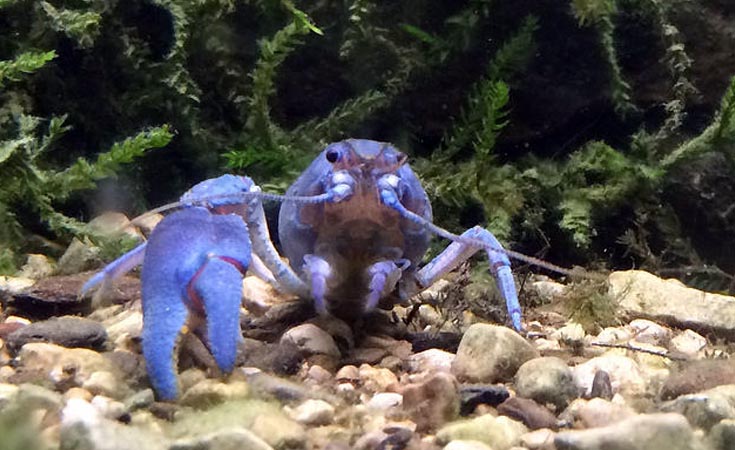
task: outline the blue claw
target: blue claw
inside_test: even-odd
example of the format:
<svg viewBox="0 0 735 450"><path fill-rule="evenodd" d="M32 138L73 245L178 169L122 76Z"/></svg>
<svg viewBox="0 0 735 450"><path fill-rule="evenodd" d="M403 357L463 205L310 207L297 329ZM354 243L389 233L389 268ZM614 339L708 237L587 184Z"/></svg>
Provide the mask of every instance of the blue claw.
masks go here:
<svg viewBox="0 0 735 450"><path fill-rule="evenodd" d="M226 372L231 371L234 365L237 343L240 338L239 315L242 275L249 265L251 249L247 226L238 215L213 215L206 208L194 207L171 214L156 227L148 242L141 275L143 306L143 352L149 376L154 388L162 400L173 400L179 395L176 371L176 344L190 314L206 317L208 344L219 367Z"/></svg>

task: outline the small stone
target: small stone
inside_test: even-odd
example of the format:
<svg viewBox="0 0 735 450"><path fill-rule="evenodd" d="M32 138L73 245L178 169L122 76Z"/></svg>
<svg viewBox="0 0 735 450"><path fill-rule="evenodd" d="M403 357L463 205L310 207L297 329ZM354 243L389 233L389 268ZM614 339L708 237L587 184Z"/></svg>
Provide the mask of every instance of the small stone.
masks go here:
<svg viewBox="0 0 735 450"><path fill-rule="evenodd" d="M318 386L321 385L325 385L331 382L334 378L330 372L322 367L318 365L313 365L309 367L306 375L305 382L313 384Z"/></svg>
<svg viewBox="0 0 735 450"><path fill-rule="evenodd" d="M42 386L25 383L20 385L18 390L15 395L15 399L18 404L28 408L30 410L39 408L54 411L59 411L63 404L63 398L61 394L50 390Z"/></svg>
<svg viewBox="0 0 735 450"><path fill-rule="evenodd" d="M181 398L180 403L187 406L191 406L199 408L203 408L230 400L245 398L249 395L249 387L247 383L243 381L233 381L229 383L224 383L220 381L211 379L205 379L188 388Z"/></svg>
<svg viewBox="0 0 735 450"><path fill-rule="evenodd" d="M433 348L416 353L410 356L408 362L408 367L411 372L437 372L439 371L450 372L452 363L454 361L455 355L454 354L440 349Z"/></svg>
<svg viewBox="0 0 735 450"><path fill-rule="evenodd" d="M624 327L606 327L595 337L594 341L599 343L608 344L616 344L623 343L629 341L633 337L631 331Z"/></svg>
<svg viewBox="0 0 735 450"><path fill-rule="evenodd" d="M92 400L93 396L88 390L78 387L72 387L65 392L63 396L64 400L67 401L73 398L83 400L89 402Z"/></svg>
<svg viewBox="0 0 735 450"><path fill-rule="evenodd" d="M693 357L697 355L700 351L706 347L708 341L703 336L689 329L688 329L672 338L669 344L669 348L671 351L681 353L685 355Z"/></svg>
<svg viewBox="0 0 735 450"><path fill-rule="evenodd" d="M249 429L263 440L276 449L299 449L305 447L306 434L302 426L282 415L270 414L261 414L256 417Z"/></svg>
<svg viewBox="0 0 735 450"><path fill-rule="evenodd" d="M141 409L145 409L151 406L155 401L155 397L154 393L152 389L144 389L139 391L125 399L124 403L127 410L131 411L135 411Z"/></svg>
<svg viewBox="0 0 735 450"><path fill-rule="evenodd" d="M103 417L114 420L118 420L128 413L123 403L114 400L105 396L98 395L93 397L90 403L98 410Z"/></svg>
<svg viewBox="0 0 735 450"><path fill-rule="evenodd" d="M452 368L453 374L462 381L485 383L491 383L510 380L515 374L518 368L525 362L539 356L534 347L516 332L505 327L478 323L470 326L461 340Z"/></svg>
<svg viewBox="0 0 735 450"><path fill-rule="evenodd" d="M564 326L553 333L552 332L551 338L565 343L574 343L583 341L586 334L582 325L576 322L570 322Z"/></svg>
<svg viewBox="0 0 735 450"><path fill-rule="evenodd" d="M701 291L684 285L680 281L671 279L665 280L647 272L632 270L628 271L613 272L609 277L609 295L619 300L619 306L623 312L632 317L645 317L652 320L683 328L690 327L713 332L719 335L733 335L735 324L735 297Z"/></svg>
<svg viewBox="0 0 735 450"><path fill-rule="evenodd" d="M20 313L25 316L37 319L45 319L66 314L68 315L89 314L91 310L91 303L78 296L82 286L89 277L88 273L65 276L54 276L42 279L25 289L12 295L8 300L8 309L15 314Z"/></svg>
<svg viewBox="0 0 735 450"><path fill-rule="evenodd" d="M491 447L484 443L479 441L467 440L455 440L450 442L445 446L444 445L443 450L493 450Z"/></svg>
<svg viewBox="0 0 735 450"><path fill-rule="evenodd" d="M74 398L67 402L61 414L60 449L88 449L125 450L135 448L143 448L147 450L168 450L168 441L159 433L152 432L142 427L130 427L106 418L91 404L83 400Z"/></svg>
<svg viewBox="0 0 735 450"><path fill-rule="evenodd" d="M320 426L330 424L334 420L335 410L333 406L326 401L320 400L309 399L299 405L295 408L288 411L291 418L300 424L311 426Z"/></svg>
<svg viewBox="0 0 735 450"><path fill-rule="evenodd" d="M366 405L370 409L378 411L387 411L399 407L403 404L403 395L397 393L387 392L380 392L373 395Z"/></svg>
<svg viewBox="0 0 735 450"><path fill-rule="evenodd" d="M18 276L37 280L43 278L53 275L54 268L46 256L41 254L29 254L26 263L22 266Z"/></svg>
<svg viewBox="0 0 735 450"><path fill-rule="evenodd" d="M374 392L384 391L393 385L398 385L398 380L395 374L389 370L384 368L377 368L366 364L362 364L359 369L360 382L367 391Z"/></svg>
<svg viewBox="0 0 735 450"><path fill-rule="evenodd" d="M485 414L476 418L454 422L446 425L439 430L436 435L437 443L444 444L457 440L471 440L478 441L490 446L494 450L508 450L512 447L520 443L520 436L528 431L526 427L521 423L503 416L495 417L489 414Z"/></svg>
<svg viewBox="0 0 735 450"><path fill-rule="evenodd" d="M641 395L645 392L647 385L646 378L638 365L633 359L613 353L606 353L605 355L593 358L572 368L579 389L588 397L590 396L594 378L598 371L603 371L607 372L610 378L613 392L620 392L635 395Z"/></svg>
<svg viewBox="0 0 735 450"><path fill-rule="evenodd" d="M598 370L595 374L592 383L590 394L590 398L595 398L597 397L609 400L613 398L613 391L611 382L609 374L603 370Z"/></svg>
<svg viewBox="0 0 735 450"><path fill-rule="evenodd" d="M227 428L202 436L177 440L170 446L168 450L241 450L245 449L250 450L274 450L271 446L252 432L244 428Z"/></svg>
<svg viewBox="0 0 735 450"><path fill-rule="evenodd" d="M635 416L635 411L624 405L616 403L600 398L594 398L587 401L583 400L575 405L575 414L578 420L587 428L594 428L607 426L627 419Z"/></svg>
<svg viewBox="0 0 735 450"><path fill-rule="evenodd" d="M389 355L389 350L384 348L370 347L367 348L363 347L353 349L350 353L349 360L357 364L364 364L373 365L378 363L385 357Z"/></svg>
<svg viewBox="0 0 735 450"><path fill-rule="evenodd" d="M54 381L54 368L58 368L59 372L66 372L73 371L75 379L80 383L84 383L94 371L106 371L115 374L117 368L102 355L92 350L80 348L65 348L53 344L41 343L27 343L21 348L18 354L18 361L25 372L38 374L43 379Z"/></svg>
<svg viewBox="0 0 735 450"><path fill-rule="evenodd" d="M730 450L735 448L735 420L731 419L726 419L721 421L710 430L709 437L709 442L711 450Z"/></svg>
<svg viewBox="0 0 735 450"><path fill-rule="evenodd" d="M490 385L475 384L471 385L462 385L459 391L461 402L460 411L460 415L465 416L474 412L477 406L483 404L495 407L508 399L510 395L507 388L502 385Z"/></svg>
<svg viewBox="0 0 735 450"><path fill-rule="evenodd" d="M0 410L4 410L4 409L10 402L14 401L15 398L19 389L17 385L5 383L0 383Z"/></svg>
<svg viewBox="0 0 735 450"><path fill-rule="evenodd" d="M529 360L520 367L515 377L515 387L519 396L532 399L542 404L550 403L556 406L558 410L562 410L572 400L577 397L578 391L572 371L562 359L554 357L542 357Z"/></svg>
<svg viewBox="0 0 735 450"><path fill-rule="evenodd" d="M643 319L636 319L630 322L629 327L633 330L636 341L655 345L660 345L668 340L671 334L671 330L652 321Z"/></svg>
<svg viewBox="0 0 735 450"><path fill-rule="evenodd" d="M556 433L550 429L542 428L523 434L520 439L521 441L521 445L526 448L532 450L552 450L554 439Z"/></svg>
<svg viewBox="0 0 735 450"><path fill-rule="evenodd" d="M673 371L662 387L661 392L662 399L672 399L682 395L693 393L712 388L721 385L735 383L735 361L729 360L698 360L684 363L681 369L677 371Z"/></svg>
<svg viewBox="0 0 735 450"><path fill-rule="evenodd" d="M90 374L89 378L83 383L82 387L94 395L104 395L110 397L117 398L126 391L120 386L119 381L113 374L107 371L97 371Z"/></svg>
<svg viewBox="0 0 735 450"><path fill-rule="evenodd" d="M340 352L332 337L320 328L312 324L302 324L290 329L282 336L281 341L289 341L294 344L301 350L304 355L309 356L317 354L327 355L336 358L341 356Z"/></svg>
<svg viewBox="0 0 735 450"><path fill-rule="evenodd" d="M87 319L75 317L61 317L33 323L12 332L7 338L7 345L15 351L28 342L47 342L67 347L77 347L99 349L103 346L107 338L106 330L98 322Z"/></svg>
<svg viewBox="0 0 735 450"><path fill-rule="evenodd" d="M360 379L360 375L358 367L351 365L345 365L336 372L335 378L337 381L342 382L358 383Z"/></svg>
<svg viewBox="0 0 735 450"><path fill-rule="evenodd" d="M682 414L694 426L708 430L717 423L724 419L735 419L735 384L717 386L717 387L694 394L682 395L671 401L661 405L661 410L665 412L670 412Z"/></svg>
<svg viewBox="0 0 735 450"><path fill-rule="evenodd" d="M557 434L554 441L557 450L605 450L609 449L624 450L658 449L675 450L690 450L696 448L693 431L683 416L676 414L642 414L605 427L596 428L585 430L565 431Z"/></svg>
<svg viewBox="0 0 735 450"><path fill-rule="evenodd" d="M60 275L72 275L91 270L99 266L101 262L99 254L101 249L88 243L84 242L74 237L71 243L58 261L57 266L57 273Z"/></svg>
<svg viewBox="0 0 735 450"><path fill-rule="evenodd" d="M557 428L557 418L546 408L532 400L518 397L511 397L497 407L498 413L515 419L521 422L531 429L550 428Z"/></svg>
<svg viewBox="0 0 735 450"><path fill-rule="evenodd" d="M0 292L9 296L13 296L17 294L21 293L29 288L35 284L37 280L29 278L23 277L0 276Z"/></svg>
<svg viewBox="0 0 735 450"><path fill-rule="evenodd" d="M459 412L459 397L456 379L450 374L439 372L420 382L403 386L402 391L404 409L412 420L417 424L417 431L423 431L432 430L457 417Z"/></svg>

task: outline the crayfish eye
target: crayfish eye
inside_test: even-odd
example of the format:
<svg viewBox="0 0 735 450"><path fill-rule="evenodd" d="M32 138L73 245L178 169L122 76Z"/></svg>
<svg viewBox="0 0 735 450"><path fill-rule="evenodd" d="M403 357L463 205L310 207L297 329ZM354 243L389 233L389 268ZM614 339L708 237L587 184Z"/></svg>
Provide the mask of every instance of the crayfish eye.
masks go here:
<svg viewBox="0 0 735 450"><path fill-rule="evenodd" d="M328 162L333 163L337 162L340 158L340 152L337 150L333 149L326 151L326 158Z"/></svg>

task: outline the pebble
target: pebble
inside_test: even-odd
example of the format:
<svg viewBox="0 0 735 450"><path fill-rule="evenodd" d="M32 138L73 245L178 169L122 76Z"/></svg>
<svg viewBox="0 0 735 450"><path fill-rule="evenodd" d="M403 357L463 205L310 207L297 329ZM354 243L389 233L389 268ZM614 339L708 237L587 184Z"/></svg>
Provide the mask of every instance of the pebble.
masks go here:
<svg viewBox="0 0 735 450"><path fill-rule="evenodd" d="M685 331L672 338L669 343L669 349L673 352L677 352L692 357L696 357L700 351L706 347L707 343L706 338L695 332L687 328Z"/></svg>
<svg viewBox="0 0 735 450"><path fill-rule="evenodd" d="M180 400L181 405L192 406L198 408L204 408L230 400L239 399L248 397L250 391L248 383L241 381L234 381L226 383L213 379L204 379L193 385L185 391Z"/></svg>
<svg viewBox="0 0 735 450"><path fill-rule="evenodd" d="M726 419L721 421L710 430L709 437L710 450L730 450L735 448L735 420L730 419Z"/></svg>
<svg viewBox="0 0 735 450"><path fill-rule="evenodd" d="M77 347L97 349L101 349L107 338L106 330L100 323L88 319L76 317L61 317L32 323L9 334L6 339L7 345L13 350L17 350L25 344L31 342L47 342L71 348Z"/></svg>
<svg viewBox="0 0 735 450"><path fill-rule="evenodd" d="M686 286L678 280L670 279L664 280L644 271L631 270L611 273L608 279L610 296L619 300L619 307L626 314L633 317L645 317L651 320L683 328L693 326L700 329L732 336L735 332L735 297L705 292Z"/></svg>
<svg viewBox="0 0 735 450"><path fill-rule="evenodd" d="M398 384L398 380L395 374L391 371L387 369L378 367L374 367L367 364L364 364L359 367L359 377L361 385L368 391L377 392L386 390L390 387Z"/></svg>
<svg viewBox="0 0 735 450"><path fill-rule="evenodd" d="M693 393L712 388L721 385L735 383L735 360L701 360L686 362L682 365L680 369L672 372L662 387L661 392L661 397L666 400L675 398L681 395Z"/></svg>
<svg viewBox="0 0 735 450"><path fill-rule="evenodd" d="M318 355L325 355L336 358L339 358L341 354L331 335L315 325L311 324L302 324L288 330L281 338L281 342L288 341L296 345L305 356Z"/></svg>
<svg viewBox="0 0 735 450"><path fill-rule="evenodd" d="M303 427L296 422L291 420L284 416L275 414L260 414L255 419L249 429L254 433L276 449L297 449L305 447L306 433Z"/></svg>
<svg viewBox="0 0 735 450"><path fill-rule="evenodd" d="M467 440L455 440L450 442L445 446L444 445L443 450L493 450L491 447L484 443L479 441Z"/></svg>
<svg viewBox="0 0 735 450"><path fill-rule="evenodd" d="M646 379L636 360L610 352L602 356L596 357L589 360L572 368L579 389L583 392L585 396L589 397L591 393L593 381L598 371L605 371L609 375L613 392L620 392L633 395L642 395L645 391L647 387L647 383Z"/></svg>
<svg viewBox="0 0 735 450"><path fill-rule="evenodd" d="M684 415L692 425L707 430L719 422L724 419L735 419L735 384L723 385L698 393L683 395L662 405L661 410L667 412L674 412Z"/></svg>
<svg viewBox="0 0 735 450"><path fill-rule="evenodd" d="M440 349L432 348L411 355L408 360L408 367L411 372L437 372L441 371L450 373L452 364L455 358L454 354Z"/></svg>
<svg viewBox="0 0 735 450"><path fill-rule="evenodd" d="M273 450L273 448L266 442L248 429L242 428L227 428L202 436L191 438L181 439L172 443L168 450L240 450L244 449L251 450Z"/></svg>
<svg viewBox="0 0 735 450"><path fill-rule="evenodd" d="M524 362L539 356L535 348L516 332L505 327L478 323L470 326L462 338L455 358L452 365L452 373L461 381L480 383L491 383L510 380Z"/></svg>
<svg viewBox="0 0 735 450"><path fill-rule="evenodd" d="M127 394L127 389L123 386L115 375L108 371L96 371L91 373L88 379L82 384L82 388L94 395L103 395L115 398L122 398Z"/></svg>
<svg viewBox="0 0 735 450"><path fill-rule="evenodd" d="M550 412L547 408L530 399L515 397L511 397L497 407L498 413L520 421L530 429L551 428L555 429L558 422L555 415Z"/></svg>
<svg viewBox="0 0 735 450"><path fill-rule="evenodd" d="M115 374L117 368L110 361L100 354L92 350L81 348L67 348L52 344L44 343L27 343L21 348L18 354L20 365L26 372L39 373L53 382L60 380L54 379L54 375L73 371L74 377L79 383L85 382L93 372L106 371Z"/></svg>
<svg viewBox="0 0 735 450"><path fill-rule="evenodd" d="M553 446L554 438L556 433L550 429L544 428L534 430L524 434L520 438L522 447L532 450L554 450Z"/></svg>
<svg viewBox="0 0 735 450"><path fill-rule="evenodd" d="M521 366L515 376L515 388L519 396L531 399L543 404L548 403L555 405L559 411L566 407L569 402L578 396L578 389L572 371L562 359L554 357L542 357L529 360Z"/></svg>
<svg viewBox="0 0 735 450"><path fill-rule="evenodd" d="M659 449L674 450L691 450L697 448L694 441L694 434L687 420L679 414L643 414L603 427L585 430L565 431L557 434L554 441L557 450L605 450L609 449L624 450Z"/></svg>
<svg viewBox="0 0 735 450"><path fill-rule="evenodd" d="M461 386L459 391L460 397L460 415L465 416L470 414L475 410L477 406L482 404L494 407L500 404L509 398L510 394L507 388L502 385L490 385L475 384L471 385L465 385Z"/></svg>
<svg viewBox="0 0 735 450"><path fill-rule="evenodd" d="M582 342L586 334L581 324L572 321L552 333L550 337L555 340L563 342L568 344Z"/></svg>
<svg viewBox="0 0 735 450"><path fill-rule="evenodd" d="M417 425L417 431L424 431L433 430L458 416L460 403L456 379L450 374L438 372L420 382L403 385L401 391L404 409L408 415Z"/></svg>
<svg viewBox="0 0 735 450"><path fill-rule="evenodd" d="M23 278L28 278L36 280L47 277L52 275L54 271L54 267L46 256L41 254L28 254L26 262L21 268L17 275Z"/></svg>
<svg viewBox="0 0 735 450"><path fill-rule="evenodd" d="M297 422L309 426L320 426L330 424L334 420L335 410L331 404L322 400L309 399L292 409L286 410L290 417Z"/></svg>
<svg viewBox="0 0 735 450"><path fill-rule="evenodd" d="M569 408L577 420L586 428L594 428L606 426L629 418L635 416L635 411L626 405L609 401L601 398L594 398L589 400L579 400L575 402L574 407Z"/></svg>
<svg viewBox="0 0 735 450"><path fill-rule="evenodd" d="M595 337L594 341L599 343L608 344L618 344L626 342L632 339L633 335L629 329L625 327L606 327Z"/></svg>
<svg viewBox="0 0 735 450"><path fill-rule="evenodd" d="M403 395L391 392L380 392L375 394L374 394L366 404L367 407L373 410L380 411L388 411L400 407L403 403Z"/></svg>
<svg viewBox="0 0 735 450"><path fill-rule="evenodd" d="M613 391L611 382L609 374L603 370L598 370L595 374L593 378L592 384L589 397L593 398L600 397L598 398L608 399L608 400L613 398Z"/></svg>
<svg viewBox="0 0 735 450"><path fill-rule="evenodd" d="M671 330L650 320L642 319L635 319L629 323L629 327L633 330L635 341L645 343L656 345L661 345L667 342L671 335Z"/></svg>
<svg viewBox="0 0 735 450"><path fill-rule="evenodd" d="M478 441L490 446L494 450L508 450L512 447L520 444L520 436L528 431L524 425L516 421L504 416L495 417L489 414L487 414L474 418L450 423L444 426L437 432L436 437L437 443L442 444L447 444L452 441L461 440L469 440Z"/></svg>

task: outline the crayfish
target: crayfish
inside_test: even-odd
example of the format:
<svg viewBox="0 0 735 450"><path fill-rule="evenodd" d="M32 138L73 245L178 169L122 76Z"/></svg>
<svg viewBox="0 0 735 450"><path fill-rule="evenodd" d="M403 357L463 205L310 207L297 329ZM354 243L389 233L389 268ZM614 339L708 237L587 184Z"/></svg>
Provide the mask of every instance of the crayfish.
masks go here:
<svg viewBox="0 0 735 450"><path fill-rule="evenodd" d="M317 313L351 317L369 312L392 293L405 300L429 286L481 249L489 258L491 271L505 300L510 321L516 330L522 330L521 311L508 255L492 233L478 225L457 236L433 224L431 206L425 190L407 163L407 156L389 144L370 140L350 139L328 145L283 195L264 193L249 177L226 175L199 183L180 198L181 209L165 217L145 242L107 266L84 285L85 292L105 280L113 279L142 263L143 351L150 380L160 399L171 400L178 396L175 352L180 333L193 324L204 324L204 337L218 366L226 373L233 370L241 334L239 319L242 277L249 271L274 285L277 289L312 301ZM282 202L279 215L278 233L286 262L272 244L262 205L264 198ZM433 233L453 241L447 248L426 265L419 267Z"/></svg>

